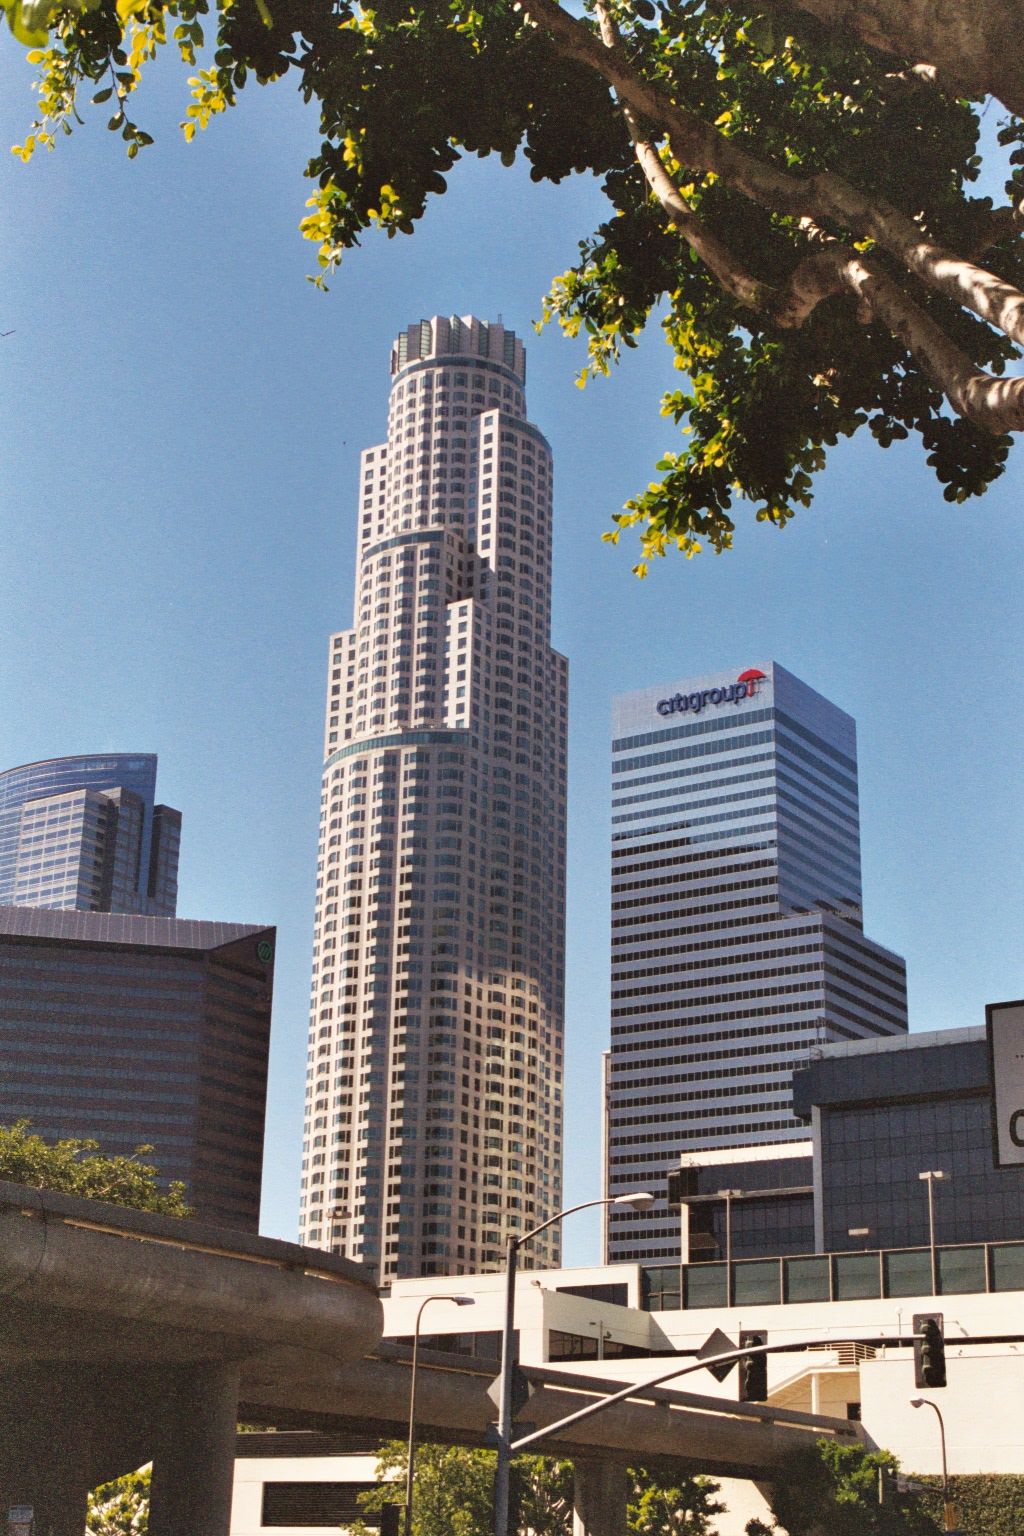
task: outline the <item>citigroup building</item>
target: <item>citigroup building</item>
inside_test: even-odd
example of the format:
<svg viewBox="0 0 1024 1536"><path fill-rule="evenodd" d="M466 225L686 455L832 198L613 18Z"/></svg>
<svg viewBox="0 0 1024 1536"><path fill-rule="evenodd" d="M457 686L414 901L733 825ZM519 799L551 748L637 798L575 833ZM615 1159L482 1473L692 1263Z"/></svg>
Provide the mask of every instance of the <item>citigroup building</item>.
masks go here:
<svg viewBox="0 0 1024 1536"><path fill-rule="evenodd" d="M907 1030L905 962L863 934L856 721L773 661L646 688L614 699L612 744L611 1039L605 1074L605 1159L608 1196L636 1186L663 1191L666 1172L689 1158L700 1162L722 1149L801 1141L808 1130L793 1114L791 1078L817 1044L890 1036ZM607 1224L607 1262L679 1257L681 1225L662 1197L646 1218L612 1211Z"/></svg>

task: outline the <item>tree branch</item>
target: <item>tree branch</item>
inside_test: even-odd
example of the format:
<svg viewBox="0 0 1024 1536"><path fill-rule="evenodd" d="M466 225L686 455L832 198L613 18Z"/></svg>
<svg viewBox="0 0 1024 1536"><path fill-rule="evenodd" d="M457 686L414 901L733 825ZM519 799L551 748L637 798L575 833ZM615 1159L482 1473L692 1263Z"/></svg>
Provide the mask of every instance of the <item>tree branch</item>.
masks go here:
<svg viewBox="0 0 1024 1536"><path fill-rule="evenodd" d="M806 213L800 221L805 234L822 249L799 264L782 291L757 281L707 228L681 194L661 160L655 145L641 135L632 95L650 95L651 88L638 79L625 57L618 31L603 0L595 1L601 41L574 19L570 49L582 31L587 41L587 62L612 59L616 75L623 76L633 89L624 91L606 68L600 71L613 84L634 144L635 155L653 192L676 227L722 285L738 301L771 317L781 328L799 328L821 300L844 292L856 297L861 320L879 319L896 335L961 416L995 435L1024 430L1024 378L998 379L984 372L874 263L830 236ZM879 211L839 179L826 173L802 184L806 187L821 186L840 202L859 199L876 219L884 221L887 215L905 240L904 258L910 270L962 303L963 284L970 283L976 312L982 304L1002 318L1003 327L1020 325L1024 340L1024 296L983 270L926 242L915 224L886 205ZM691 114L684 114L658 92L658 101L707 138L734 148ZM530 6L565 16L551 0L529 0ZM671 139L673 156L682 163L691 163ZM758 163L743 154L748 169ZM771 167L756 167L776 179Z"/></svg>
<svg viewBox="0 0 1024 1536"><path fill-rule="evenodd" d="M669 216L672 224L687 241L725 289L741 303L760 311L772 300L773 290L753 277L716 237L708 231L699 217L685 200L666 170L654 145L635 136L635 117L626 107L623 112L634 134L635 154L653 192Z"/></svg>
<svg viewBox="0 0 1024 1536"><path fill-rule="evenodd" d="M984 0L966 5L962 0L791 0L800 9L806 11L831 28L842 28L869 46L904 59L945 90L980 100L991 93L1016 115L1024 115L1024 56L1019 43L1024 34L1024 4L1019 0Z"/></svg>
<svg viewBox="0 0 1024 1536"><path fill-rule="evenodd" d="M940 327L871 261L838 245L814 260L822 263L833 260L838 278L878 320L885 324L901 341L960 415L988 432L998 435L1024 430L1024 377L997 378L983 371L947 337Z"/></svg>
<svg viewBox="0 0 1024 1536"><path fill-rule="evenodd" d="M675 104L659 86L641 79L616 39L610 47L553 0L524 0L531 19L549 29L557 49L597 70L638 118L649 120L667 130L676 160L702 174L711 173L771 212L839 225L860 239L871 238L924 283L966 307L1024 347L1024 293L959 255L931 241L914 221L885 202L874 202L831 171L799 179L757 158L687 109Z"/></svg>

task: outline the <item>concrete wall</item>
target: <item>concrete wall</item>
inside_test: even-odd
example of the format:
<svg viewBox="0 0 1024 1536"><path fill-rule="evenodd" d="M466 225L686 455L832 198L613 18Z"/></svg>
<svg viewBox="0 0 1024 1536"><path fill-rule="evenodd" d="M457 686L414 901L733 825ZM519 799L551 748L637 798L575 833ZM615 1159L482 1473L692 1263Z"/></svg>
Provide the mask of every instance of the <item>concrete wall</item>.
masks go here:
<svg viewBox="0 0 1024 1536"><path fill-rule="evenodd" d="M929 1408L913 1409L909 1400L919 1396L937 1403L946 1424L948 1469L951 1474L1024 1473L1024 1346L989 1346L972 1358L959 1357L947 1350L947 1388L939 1390L915 1389L912 1359L901 1357L861 1363L860 1372L864 1420L877 1443L896 1450L906 1471L919 1474L941 1473L940 1437L936 1414Z"/></svg>

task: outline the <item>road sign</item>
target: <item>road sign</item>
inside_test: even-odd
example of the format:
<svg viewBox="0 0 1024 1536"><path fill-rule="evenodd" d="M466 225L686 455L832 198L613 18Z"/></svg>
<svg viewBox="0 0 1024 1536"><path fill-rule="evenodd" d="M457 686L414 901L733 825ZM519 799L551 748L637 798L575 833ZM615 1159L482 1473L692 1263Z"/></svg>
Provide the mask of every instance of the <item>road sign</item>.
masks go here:
<svg viewBox="0 0 1024 1536"><path fill-rule="evenodd" d="M988 1041L994 1165L999 1167L1024 1165L1024 1001L989 1005L985 1008Z"/></svg>
<svg viewBox="0 0 1024 1536"><path fill-rule="evenodd" d="M735 1350L738 1346L720 1330L716 1328L697 1353L696 1358L698 1360L728 1353ZM735 1360L708 1367L711 1374L720 1382L724 1381L734 1367Z"/></svg>
<svg viewBox="0 0 1024 1536"><path fill-rule="evenodd" d="M512 1369L511 1409L513 1419L517 1418L536 1390L521 1368L516 1363ZM494 1405L500 1412L502 1379L500 1375L493 1381L488 1389L488 1395Z"/></svg>

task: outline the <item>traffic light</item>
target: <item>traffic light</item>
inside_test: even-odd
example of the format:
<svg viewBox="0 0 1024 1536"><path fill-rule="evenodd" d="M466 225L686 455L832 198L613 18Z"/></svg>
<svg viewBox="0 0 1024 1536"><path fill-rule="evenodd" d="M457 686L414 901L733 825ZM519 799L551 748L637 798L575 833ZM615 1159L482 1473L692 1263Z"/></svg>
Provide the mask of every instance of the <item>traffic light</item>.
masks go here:
<svg viewBox="0 0 1024 1536"><path fill-rule="evenodd" d="M380 1517L380 1536L400 1536L402 1506L392 1503L386 1503L381 1506Z"/></svg>
<svg viewBox="0 0 1024 1536"><path fill-rule="evenodd" d="M764 1354L744 1357L740 1362L739 1373L739 1401L744 1402L766 1402L768 1394L767 1357ZM740 1348L767 1344L767 1333L763 1331L740 1331Z"/></svg>
<svg viewBox="0 0 1024 1536"><path fill-rule="evenodd" d="M918 1389L925 1388L931 1389L942 1388L947 1386L942 1314L920 1314L913 1317L915 1374L915 1385Z"/></svg>

